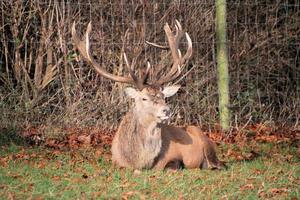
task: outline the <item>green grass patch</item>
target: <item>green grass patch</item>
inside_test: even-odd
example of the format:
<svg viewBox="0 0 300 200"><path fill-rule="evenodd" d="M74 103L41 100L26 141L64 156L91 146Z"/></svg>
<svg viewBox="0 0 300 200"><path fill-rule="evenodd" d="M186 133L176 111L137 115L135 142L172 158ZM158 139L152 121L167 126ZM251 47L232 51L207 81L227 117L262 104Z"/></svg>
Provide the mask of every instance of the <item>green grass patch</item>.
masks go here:
<svg viewBox="0 0 300 200"><path fill-rule="evenodd" d="M223 145L219 146L220 157L227 161L228 169L223 171L216 171L193 169L195 170L165 171L144 170L138 175L127 169L118 169L112 165L107 154L100 155L95 153L95 149L88 149L72 151L63 151L40 148L26 147L13 144L2 146L0 150L0 199L30 199L80 199L84 198L91 199L166 199L249 199L292 199L300 196L299 186L300 182L300 165L297 153L297 145L264 143L258 144L253 143L242 148L232 145ZM258 151L260 155L251 160L236 160L234 156L227 155L228 149L232 149L242 154L246 154L253 150Z"/></svg>

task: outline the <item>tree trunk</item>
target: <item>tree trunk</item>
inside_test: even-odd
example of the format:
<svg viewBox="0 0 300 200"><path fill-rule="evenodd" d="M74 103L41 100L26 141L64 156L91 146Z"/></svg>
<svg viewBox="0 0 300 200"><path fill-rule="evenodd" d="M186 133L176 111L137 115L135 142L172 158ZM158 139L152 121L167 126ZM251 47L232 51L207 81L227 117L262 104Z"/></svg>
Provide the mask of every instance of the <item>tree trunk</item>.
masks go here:
<svg viewBox="0 0 300 200"><path fill-rule="evenodd" d="M226 0L215 0L216 10L216 26L217 48L217 60L218 76L219 98L219 102L220 122L221 126L224 131L228 130L230 126L230 122L229 99L229 81L228 66L227 45L226 16Z"/></svg>

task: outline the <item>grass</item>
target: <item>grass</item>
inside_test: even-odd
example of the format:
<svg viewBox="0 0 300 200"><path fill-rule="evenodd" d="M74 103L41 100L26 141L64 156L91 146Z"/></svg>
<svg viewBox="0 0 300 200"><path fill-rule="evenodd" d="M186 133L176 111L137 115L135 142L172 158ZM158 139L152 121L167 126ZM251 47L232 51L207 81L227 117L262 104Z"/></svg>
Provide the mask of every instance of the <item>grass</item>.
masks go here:
<svg viewBox="0 0 300 200"><path fill-rule="evenodd" d="M78 150L61 151L39 147L31 147L13 143L0 147L0 199L127 199L259 199L296 199L300 197L299 187L300 183L300 165L297 144L282 143L278 144L266 143L257 143L253 141L242 147L234 144L220 145L219 150L220 157L227 162L228 170L221 171L199 170L183 170L175 172L146 170L138 175L127 169L119 169L111 165L109 153L96 149L90 148ZM237 155L246 155L253 150L259 152L259 156L247 161L247 159L237 159Z"/></svg>

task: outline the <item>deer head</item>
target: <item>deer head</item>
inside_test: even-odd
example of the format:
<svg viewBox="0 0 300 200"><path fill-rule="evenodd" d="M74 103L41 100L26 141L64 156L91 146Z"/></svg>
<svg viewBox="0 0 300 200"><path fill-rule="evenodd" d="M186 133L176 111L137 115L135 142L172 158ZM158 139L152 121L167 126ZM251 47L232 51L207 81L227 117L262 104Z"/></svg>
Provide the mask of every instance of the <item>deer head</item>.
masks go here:
<svg viewBox="0 0 300 200"><path fill-rule="evenodd" d="M115 81L134 85L136 89L130 87L125 89L125 92L129 97L134 99L135 105L133 109L144 122L146 120L142 118L151 119L158 123L162 122L170 117L170 108L166 105L165 98L172 96L177 92L180 86L170 86L163 88L163 85L174 80L179 77L186 62L192 56L192 42L188 34L183 32L180 23L176 20L175 24L176 32L173 34L167 22L164 27L168 42L168 47L160 46L154 43L148 42L147 43L155 47L164 49L168 49L171 51L172 59L171 69L167 70L167 66L162 66L153 70L156 77L152 78L153 82L149 82L149 74L151 67L150 63L148 61L146 72L140 77L137 76L135 71L136 67L134 63L129 62L125 53L124 54L124 58L129 76L118 76L107 72L103 66L95 61L91 53L90 48L89 36L92 28L91 22L88 24L86 32L82 39L78 35L76 31L76 24L74 21L72 28L72 38L82 57L93 66L98 73L104 77ZM184 56L183 57L179 48L179 43L184 34L186 36L188 47Z"/></svg>
<svg viewBox="0 0 300 200"><path fill-rule="evenodd" d="M151 87L146 87L140 91L130 87L125 89L125 93L130 97L134 99L135 103L133 110L136 114L137 117L140 121L140 123L149 123L149 121L151 121L157 123L161 123L165 121L169 118L171 114L169 106L165 103L165 98L172 96L177 92L180 87L181 86L168 86L163 89L159 88Z"/></svg>

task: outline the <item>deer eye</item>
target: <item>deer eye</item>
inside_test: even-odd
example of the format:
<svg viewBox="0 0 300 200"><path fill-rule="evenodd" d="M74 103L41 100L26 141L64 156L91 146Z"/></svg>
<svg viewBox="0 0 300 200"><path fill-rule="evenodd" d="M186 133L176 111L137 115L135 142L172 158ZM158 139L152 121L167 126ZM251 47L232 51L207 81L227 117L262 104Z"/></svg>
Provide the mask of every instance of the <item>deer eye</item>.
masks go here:
<svg viewBox="0 0 300 200"><path fill-rule="evenodd" d="M142 98L143 101L147 101L149 99L145 98Z"/></svg>

